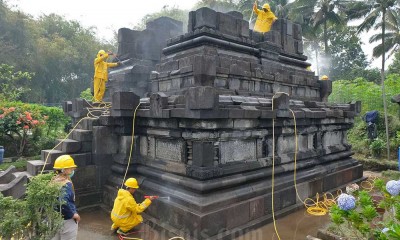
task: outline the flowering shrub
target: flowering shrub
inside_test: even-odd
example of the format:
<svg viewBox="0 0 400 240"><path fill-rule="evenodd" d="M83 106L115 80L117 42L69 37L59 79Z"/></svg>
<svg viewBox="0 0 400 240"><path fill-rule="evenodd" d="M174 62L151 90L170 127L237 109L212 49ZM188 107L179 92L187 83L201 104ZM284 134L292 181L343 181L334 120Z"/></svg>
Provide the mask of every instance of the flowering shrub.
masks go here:
<svg viewBox="0 0 400 240"><path fill-rule="evenodd" d="M338 197L337 202L330 210L330 215L332 224L328 227L328 231L346 239L366 239L385 240L400 239L400 181L391 180L386 183L381 179L376 179L373 183L371 189L368 189L359 191L357 187L353 184L347 187L351 191L347 191L352 195L346 194L342 194Z"/></svg>
<svg viewBox="0 0 400 240"><path fill-rule="evenodd" d="M32 130L41 126L45 124L46 116L42 116L38 113L33 113L26 111L22 112L20 108L10 107L8 108L4 107L0 109L0 136L2 137L6 136L13 142L16 149L17 155L22 155L23 152L28 141L29 135L32 135Z"/></svg>

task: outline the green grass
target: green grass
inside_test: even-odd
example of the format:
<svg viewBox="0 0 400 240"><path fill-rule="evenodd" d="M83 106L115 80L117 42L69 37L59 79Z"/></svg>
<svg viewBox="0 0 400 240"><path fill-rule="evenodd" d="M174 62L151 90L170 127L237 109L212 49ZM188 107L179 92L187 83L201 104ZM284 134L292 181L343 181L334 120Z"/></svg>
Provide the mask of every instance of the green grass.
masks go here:
<svg viewBox="0 0 400 240"><path fill-rule="evenodd" d="M388 160L383 158L377 159L378 158L368 157L368 158L360 154L354 154L353 157L355 159L362 163L364 167L364 170L378 171L393 170L397 170L398 168L398 163L396 160L392 160L388 161Z"/></svg>
<svg viewBox="0 0 400 240"><path fill-rule="evenodd" d="M4 162L1 164L0 165L0 171L3 171L7 169L11 166L14 165L17 169L19 171L26 171L26 167L27 161L31 160L35 160L40 159L41 156L39 155L37 156L27 157L21 158L17 160L14 162Z"/></svg>

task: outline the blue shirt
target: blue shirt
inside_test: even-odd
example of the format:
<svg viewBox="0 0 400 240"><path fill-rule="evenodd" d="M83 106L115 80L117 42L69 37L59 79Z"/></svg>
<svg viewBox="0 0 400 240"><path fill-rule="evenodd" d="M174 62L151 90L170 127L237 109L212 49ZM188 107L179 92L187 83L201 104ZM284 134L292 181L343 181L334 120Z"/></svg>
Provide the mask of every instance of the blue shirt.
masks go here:
<svg viewBox="0 0 400 240"><path fill-rule="evenodd" d="M63 195L61 200L63 203L61 206L61 212L65 221L66 220L72 219L73 216L76 212L77 214L75 203L75 196L71 182L67 182L62 188ZM58 211L60 211L60 206L58 206Z"/></svg>

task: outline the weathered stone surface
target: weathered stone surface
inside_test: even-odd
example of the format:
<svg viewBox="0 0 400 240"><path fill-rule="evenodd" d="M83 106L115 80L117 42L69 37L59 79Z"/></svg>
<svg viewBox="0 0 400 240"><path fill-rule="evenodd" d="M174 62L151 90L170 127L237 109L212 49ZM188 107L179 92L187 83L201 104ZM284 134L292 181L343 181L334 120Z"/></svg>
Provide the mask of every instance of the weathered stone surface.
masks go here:
<svg viewBox="0 0 400 240"><path fill-rule="evenodd" d="M273 109L281 110L285 110L289 109L289 95L285 93L276 93L273 97Z"/></svg>
<svg viewBox="0 0 400 240"><path fill-rule="evenodd" d="M193 87L189 88L185 97L186 101L186 105L189 109L193 110L206 109L215 109L218 105L218 96L214 87Z"/></svg>
<svg viewBox="0 0 400 240"><path fill-rule="evenodd" d="M214 143L212 142L199 142L195 141L194 143L193 141L193 164L194 166L203 167L209 167L213 166L214 160Z"/></svg>
<svg viewBox="0 0 400 240"><path fill-rule="evenodd" d="M186 153L185 146L185 142L181 141L175 141L164 139L156 139L156 142L155 157L160 159L177 162L185 162L186 158L185 157L185 151Z"/></svg>
<svg viewBox="0 0 400 240"><path fill-rule="evenodd" d="M168 97L163 93L155 93L150 96L150 104L151 116L154 117L163 117L163 109L167 108L168 102Z"/></svg>
<svg viewBox="0 0 400 240"><path fill-rule="evenodd" d="M214 11L214 10L207 8L204 7L196 10L194 16L195 17L192 21L194 22L194 28L189 28L189 31L193 31L195 29L205 27L216 28L217 16L217 12ZM190 26L189 24L188 28Z"/></svg>
<svg viewBox="0 0 400 240"><path fill-rule="evenodd" d="M133 110L136 108L140 101L140 97L135 94L131 92L115 92L112 96L112 108L115 109L129 110Z"/></svg>
<svg viewBox="0 0 400 240"><path fill-rule="evenodd" d="M220 155L221 163L227 163L248 160L252 160L256 159L256 144L254 140L239 140L235 141L231 141L221 142L220 145Z"/></svg>
<svg viewBox="0 0 400 240"><path fill-rule="evenodd" d="M95 126L97 127L93 127L93 135L92 148L92 152L95 154L110 154L117 153L118 149L118 145L114 144L119 141L117 136L114 132L113 134L112 128L103 126Z"/></svg>
<svg viewBox="0 0 400 240"><path fill-rule="evenodd" d="M0 173L0 184L6 184L12 181L12 180L16 177L12 174L17 171L15 166L10 166L4 171Z"/></svg>
<svg viewBox="0 0 400 240"><path fill-rule="evenodd" d="M27 172L33 176L35 176L39 174L42 170L44 165L45 165L45 162L41 160L31 160L27 162ZM51 170L53 166L48 162L44 168L44 170Z"/></svg>

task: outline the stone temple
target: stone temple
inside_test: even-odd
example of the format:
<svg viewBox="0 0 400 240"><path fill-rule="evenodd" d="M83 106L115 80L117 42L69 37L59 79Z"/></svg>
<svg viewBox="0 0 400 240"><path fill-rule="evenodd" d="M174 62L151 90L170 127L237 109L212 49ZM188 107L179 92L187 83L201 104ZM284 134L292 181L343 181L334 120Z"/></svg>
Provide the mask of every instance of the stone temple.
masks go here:
<svg viewBox="0 0 400 240"><path fill-rule="evenodd" d="M183 33L183 23L164 17L149 22L143 31L120 29L118 33L118 56L124 63L111 72L106 95L112 106L108 113L104 113L97 119L83 119L77 129L55 151L43 150L42 160L49 154L49 166L61 154L70 153L79 166L74 179L79 206L99 204L110 210L127 168L131 143L133 113L137 105L134 139L134 148L127 177L136 177L142 187L135 197L140 201L144 194L151 195L170 196L169 200L159 199L143 214L153 225L191 239L230 239L233 234L251 229L272 221L272 176L274 176L274 208L276 216L288 214L304 204L296 196L294 181L296 143L295 126L298 142L296 181L301 200L316 194L337 189L362 179L362 166L352 158L351 146L347 143L346 135L360 109L360 103L338 104L326 103L332 88L331 81L322 81L306 68L310 65L303 53L302 30L300 26L282 18L275 22L270 32L262 34L249 30L249 24L239 12L220 13L206 7L190 12L187 32ZM64 111L76 122L87 115L89 103L80 99L64 102ZM43 164L43 160L28 164L33 176Z"/></svg>

